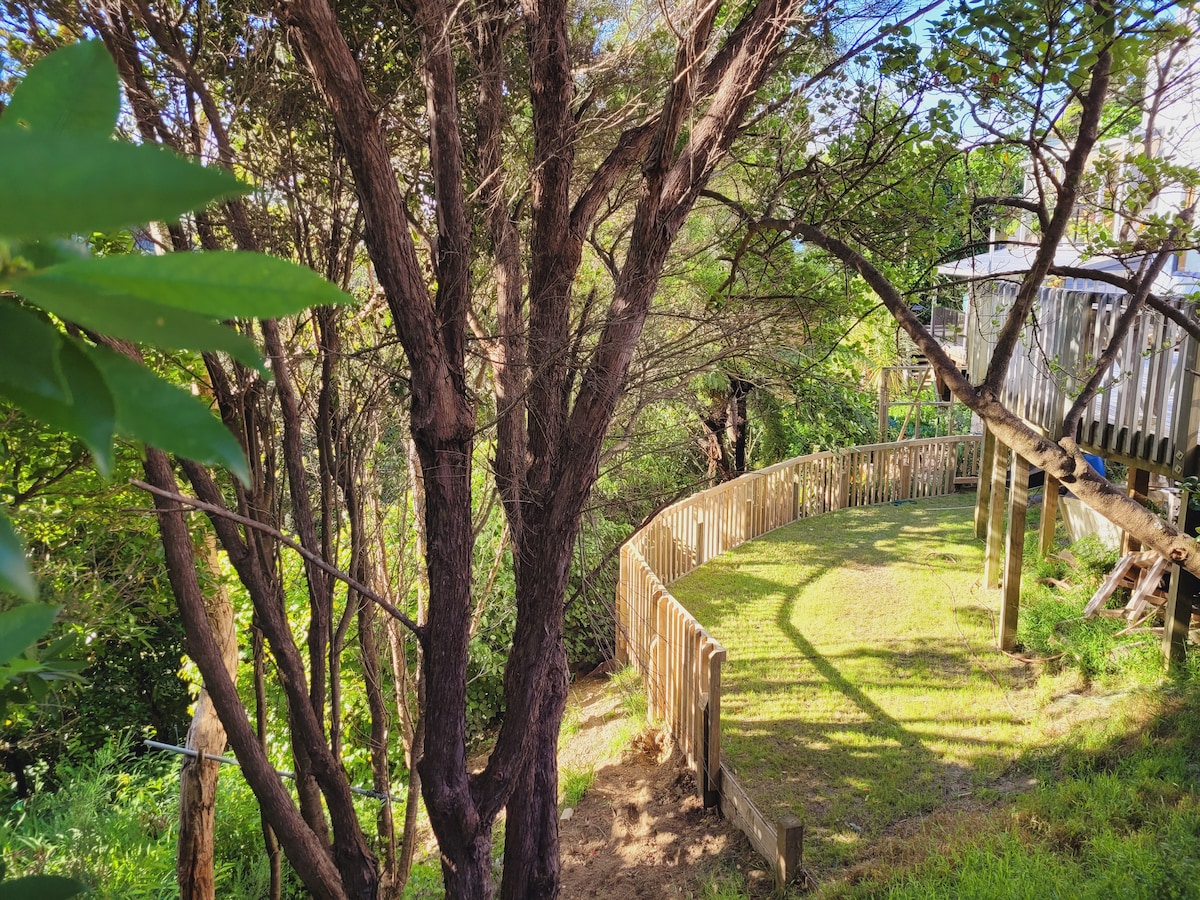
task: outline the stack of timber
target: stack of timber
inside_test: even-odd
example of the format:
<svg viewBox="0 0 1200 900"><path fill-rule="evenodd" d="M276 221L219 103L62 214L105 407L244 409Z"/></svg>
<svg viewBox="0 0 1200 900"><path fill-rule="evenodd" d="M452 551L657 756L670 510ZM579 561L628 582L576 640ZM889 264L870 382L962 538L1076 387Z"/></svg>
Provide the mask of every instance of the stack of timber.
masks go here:
<svg viewBox="0 0 1200 900"><path fill-rule="evenodd" d="M1128 631L1143 625L1159 614L1168 601L1168 593L1163 583L1171 567L1170 561L1153 551L1140 551L1125 554L1095 592L1084 609L1085 618L1093 618L1098 615L1126 619L1129 623ZM1104 605L1120 587L1131 589L1130 599L1124 608L1117 610L1103 609Z"/></svg>

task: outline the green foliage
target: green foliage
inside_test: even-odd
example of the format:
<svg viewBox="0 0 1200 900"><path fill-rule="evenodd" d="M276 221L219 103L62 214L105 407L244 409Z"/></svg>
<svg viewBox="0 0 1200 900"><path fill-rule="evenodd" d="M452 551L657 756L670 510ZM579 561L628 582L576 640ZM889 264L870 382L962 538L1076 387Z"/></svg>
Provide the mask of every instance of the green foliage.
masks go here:
<svg viewBox="0 0 1200 900"><path fill-rule="evenodd" d="M1026 654L1053 659L1056 666L1073 668L1086 680L1154 684L1161 676L1162 659L1157 639L1148 632L1117 637L1128 623L1123 620L1101 617L1086 619L1080 614L1088 600L1116 563L1118 554L1104 546L1096 537L1090 536L1073 544L1061 555L1042 559L1037 552L1037 535L1034 527L1027 533L1025 553L1026 577L1023 581L1018 641ZM1049 579L1071 585L1065 589L1057 587Z"/></svg>
<svg viewBox="0 0 1200 900"><path fill-rule="evenodd" d="M30 876L0 883L0 900L62 900L79 895L87 890L85 885L76 880L59 876Z"/></svg>
<svg viewBox="0 0 1200 900"><path fill-rule="evenodd" d="M71 236L109 231L151 220L169 221L214 200L249 191L228 172L195 164L157 147L112 141L119 105L118 72L100 41L63 48L33 67L15 91L0 124L0 295L0 356L0 398L46 424L81 438L105 473L113 466L112 441L116 434L206 463L227 466L244 482L250 477L240 445L201 402L111 350L63 331L56 319L111 337L178 350L224 351L254 366L262 363L252 343L220 321L230 317L280 316L314 305L343 302L345 296L309 270L253 254L92 257ZM31 600L31 582L21 563L23 552L6 520L0 526L0 587Z"/></svg>
<svg viewBox="0 0 1200 900"><path fill-rule="evenodd" d="M0 509L0 592L9 593L23 600L30 601L36 597L36 584L26 565L23 549L20 540L7 516Z"/></svg>
<svg viewBox="0 0 1200 900"><path fill-rule="evenodd" d="M174 893L174 846L178 790L176 772L161 760L136 763L120 748L124 742L121 738L110 741L93 757L77 764L61 763L57 775L61 787L55 792L39 792L25 802L17 804L0 825L3 831L4 859L10 872L26 875L51 875L74 878L90 885L97 898L156 898Z"/></svg>

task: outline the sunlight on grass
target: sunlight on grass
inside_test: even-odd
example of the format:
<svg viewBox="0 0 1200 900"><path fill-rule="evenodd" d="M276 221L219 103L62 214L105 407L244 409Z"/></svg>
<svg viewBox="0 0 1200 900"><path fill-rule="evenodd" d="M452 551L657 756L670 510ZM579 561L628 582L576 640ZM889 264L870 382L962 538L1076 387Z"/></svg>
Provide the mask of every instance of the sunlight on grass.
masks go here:
<svg viewBox="0 0 1200 900"><path fill-rule="evenodd" d="M871 840L900 818L929 811L1000 773L1038 737L1025 723L1037 711L1036 682L1025 665L994 651L993 638L998 592L981 589L982 545L973 536L973 494L839 512L797 523L729 552L671 587L674 593L731 652L724 673L723 754L768 817L798 814L807 824L806 862L817 867L845 861L860 840Z"/></svg>
<svg viewBox="0 0 1200 900"><path fill-rule="evenodd" d="M1081 618L1083 605L1116 558L1092 540L1045 560L1036 553L1038 508L1032 508L1026 540L1018 660L993 647L1000 592L981 589L982 545L973 538L972 495L838 512L790 526L724 555L671 588L730 651L724 676L723 753L768 817L791 812L806 821L805 869L818 883L813 896L891 898L1200 897L1200 717L1199 654L1193 653L1185 676L1167 681L1154 634L1121 635L1122 620ZM717 871L702 885L702 896L748 897L739 873Z"/></svg>

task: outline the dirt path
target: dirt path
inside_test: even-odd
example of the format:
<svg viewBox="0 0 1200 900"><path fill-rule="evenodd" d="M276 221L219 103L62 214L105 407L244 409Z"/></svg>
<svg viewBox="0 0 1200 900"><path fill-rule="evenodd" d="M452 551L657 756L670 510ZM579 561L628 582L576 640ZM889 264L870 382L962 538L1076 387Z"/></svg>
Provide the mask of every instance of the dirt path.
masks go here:
<svg viewBox="0 0 1200 900"><path fill-rule="evenodd" d="M643 731L630 740L630 720L622 707L620 692L601 679L586 679L574 686L568 713L579 721L579 729L561 742L560 772L578 771L591 765L595 774L591 788L560 823L563 876L562 897L568 900L599 897L608 900L624 900L699 896L699 876L723 867L754 870L758 863L741 834L712 810L705 810L696 794L694 781L658 730ZM756 880L762 880L766 873L756 873Z"/></svg>

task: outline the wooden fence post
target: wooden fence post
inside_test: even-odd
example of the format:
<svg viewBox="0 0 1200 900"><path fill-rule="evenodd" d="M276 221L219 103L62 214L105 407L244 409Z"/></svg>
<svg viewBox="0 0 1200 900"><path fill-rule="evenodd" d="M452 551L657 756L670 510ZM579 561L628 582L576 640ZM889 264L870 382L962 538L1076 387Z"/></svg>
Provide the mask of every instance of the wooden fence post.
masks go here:
<svg viewBox="0 0 1200 900"><path fill-rule="evenodd" d="M667 719L666 699L667 695L668 607L668 600L666 594L660 594L655 601L656 628L657 632L655 652L656 664L651 694L655 720L661 721Z"/></svg>
<svg viewBox="0 0 1200 900"><path fill-rule="evenodd" d="M700 510L697 514L696 529L696 548L695 553L696 567L702 566L707 561L706 552L706 525L704 511Z"/></svg>
<svg viewBox="0 0 1200 900"><path fill-rule="evenodd" d="M776 893L782 895L787 885L791 883L799 872L802 854L804 828L799 819L794 816L788 815L779 820L776 826L776 858L775 863Z"/></svg>
<svg viewBox="0 0 1200 900"><path fill-rule="evenodd" d="M838 502L837 509L842 509L850 507L850 468L849 461L844 455L839 455L837 468L839 481L838 484Z"/></svg>
<svg viewBox="0 0 1200 900"><path fill-rule="evenodd" d="M708 700L706 711L705 745L706 765L705 806L713 806L718 804L721 784L721 716L722 694L721 681L722 665L726 657L726 650L722 648L713 652L709 657Z"/></svg>
<svg viewBox="0 0 1200 900"><path fill-rule="evenodd" d="M628 589L628 580L630 576L630 562L627 551L628 547L622 547L620 554L618 587L616 602L616 627L615 658L619 664L625 665L629 664L628 630L630 619Z"/></svg>
<svg viewBox="0 0 1200 900"><path fill-rule="evenodd" d="M900 451L899 464L899 476L898 499L913 499L913 464L912 451L905 449Z"/></svg>

